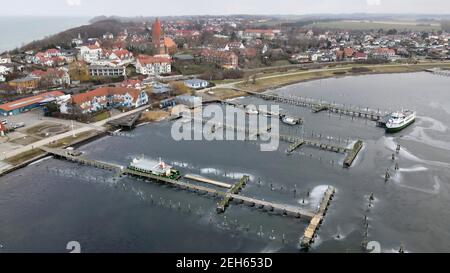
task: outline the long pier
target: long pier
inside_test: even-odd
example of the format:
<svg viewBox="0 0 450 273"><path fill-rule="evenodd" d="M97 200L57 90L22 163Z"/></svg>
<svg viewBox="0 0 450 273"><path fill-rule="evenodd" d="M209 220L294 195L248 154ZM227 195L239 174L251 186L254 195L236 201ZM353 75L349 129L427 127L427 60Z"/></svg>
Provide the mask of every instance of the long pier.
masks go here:
<svg viewBox="0 0 450 273"><path fill-rule="evenodd" d="M46 152L51 155L73 162L85 165L120 173L124 175L129 175L135 177L143 178L166 184L173 186L198 192L210 194L219 197L223 198L218 207L218 212L224 212L230 201L235 200L239 202L246 203L251 206L255 206L264 207L271 211L278 210L285 214L289 213L296 217L305 218L313 218L314 213L292 206L266 201L240 195L239 193L248 182L250 177L244 176L226 192L203 186L184 182L177 180L146 173L140 172L126 168L122 166L90 159L80 156L75 156L71 154L72 150L45 148L41 148ZM189 180L195 177L193 176L188 176Z"/></svg>
<svg viewBox="0 0 450 273"><path fill-rule="evenodd" d="M135 177L144 178L155 181L168 184L172 186L178 187L182 189L192 190L197 192L210 194L216 196L223 196L224 192L218 190L203 186L184 182L177 180L159 176L151 174L139 172L126 168L125 170L124 168L123 174L128 175Z"/></svg>
<svg viewBox="0 0 450 273"><path fill-rule="evenodd" d="M72 150L60 149L56 149L44 147L41 147L42 150L47 153L56 157L65 159L72 162L78 163L83 165L90 166L101 169L117 172L122 172L124 166L120 166L112 163L108 163L100 161L94 160L89 159L82 156L75 156Z"/></svg>
<svg viewBox="0 0 450 273"><path fill-rule="evenodd" d="M262 93L240 89L234 89L261 98L265 100L271 100L293 105L311 108L313 112L317 113L323 111L328 111L345 115L369 119L373 121L379 121L383 119L388 113L383 111L374 111L367 108L365 109L349 107L332 103L320 102L314 101L310 99L303 97L297 96L294 98L271 94Z"/></svg>

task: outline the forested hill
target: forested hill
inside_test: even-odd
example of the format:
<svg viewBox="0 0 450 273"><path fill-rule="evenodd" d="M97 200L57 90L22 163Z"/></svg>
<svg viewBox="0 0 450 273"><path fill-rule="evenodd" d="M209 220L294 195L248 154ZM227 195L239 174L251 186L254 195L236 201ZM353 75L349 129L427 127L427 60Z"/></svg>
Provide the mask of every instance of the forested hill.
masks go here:
<svg viewBox="0 0 450 273"><path fill-rule="evenodd" d="M64 48L70 48L71 44L73 38L76 38L80 34L82 38L97 37L101 37L104 33L110 32L115 35L116 35L120 32L125 28L132 25L132 23L122 22L117 20L111 19L106 19L108 20L98 21L91 24L78 27L67 30L51 36L49 36L43 39L34 41L22 47L20 50L21 51L40 49L55 47L56 45L61 46Z"/></svg>

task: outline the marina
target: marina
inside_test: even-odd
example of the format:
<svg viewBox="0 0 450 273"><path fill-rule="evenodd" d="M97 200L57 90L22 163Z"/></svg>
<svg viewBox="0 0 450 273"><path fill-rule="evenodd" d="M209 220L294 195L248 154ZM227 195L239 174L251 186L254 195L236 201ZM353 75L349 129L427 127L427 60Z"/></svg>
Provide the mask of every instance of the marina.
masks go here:
<svg viewBox="0 0 450 273"><path fill-rule="evenodd" d="M383 106L387 109L416 109L419 114L415 123L398 133L388 134L383 130L367 125L368 119L337 119L332 116L312 113L309 108L284 105L283 111L297 117L302 117L306 131L286 126L280 132L284 142L277 151L266 153L260 152L252 141L187 141L180 144L169 137L172 123L163 121L140 126L125 134L118 133L84 142L72 150L43 148L56 156L41 155L41 160L2 176L2 201L5 206L0 211L2 225L13 227L1 233L4 251L60 251L58 241L64 242L73 237L80 238L87 252L107 251L112 247L122 252L161 251L161 245L168 251L281 252L298 252L301 245L310 252L362 252L361 242L379 240L383 252L395 251L402 242L406 251L445 251L449 242L444 235L439 241L420 230L425 226L444 231L450 215L444 210L436 209L449 198L444 185L449 178L443 167L448 162L446 128L449 121L444 112L449 93L441 88L447 78L423 72L413 74L375 75L315 81L286 87L275 91L281 96L322 97L355 105ZM157 164L160 157L183 175L177 180L126 170L129 163L144 154ZM250 179L237 195L229 194L230 202L223 213L217 213L218 204L225 198L230 188L207 183L213 181L233 186L247 174ZM329 187L335 188L337 193L328 211L324 210L324 194ZM235 101L241 104L261 104L261 98L248 96ZM112 224L99 233L98 221ZM356 168L341 169L348 158ZM73 212L67 217L60 212L67 210ZM389 179L385 183L385 173L389 168ZM187 179L191 175L204 181ZM418 217L403 217L413 212ZM366 84L369 91L359 92ZM415 205L414 200L421 200L421 206ZM302 140L315 141L310 146ZM431 91L435 96L423 96ZM58 161L58 155L68 159ZM21 239L19 234L31 234ZM148 236L149 231L159 236ZM327 212L323 218L318 212ZM410 84L418 87L411 91ZM285 156L290 151L293 156Z"/></svg>
<svg viewBox="0 0 450 273"><path fill-rule="evenodd" d="M229 205L232 201L252 207L255 207L270 212L291 216L297 218L306 219L311 221L305 232L304 238L310 238L309 241L302 240L302 246L311 244L313 237L306 237L312 232L313 236L317 232L319 225L315 223L316 219L322 220L328 207L332 197L335 191L333 187L329 187L325 192L317 212L313 212L297 207L290 205L282 204L245 196L240 194L242 190L249 181L249 176L244 176L232 186L227 184L191 175L184 176L185 178L227 188L230 187L226 192L199 185L192 184L168 177L147 172L139 171L139 169L132 169L109 163L88 159L79 155L74 155L73 150L42 148L45 152L58 158L84 165L115 172L117 176L126 175L138 178L143 178L147 181L153 181L167 184L174 187L203 194L207 194L217 198L221 197L222 199L218 204L217 209L217 213L224 213Z"/></svg>

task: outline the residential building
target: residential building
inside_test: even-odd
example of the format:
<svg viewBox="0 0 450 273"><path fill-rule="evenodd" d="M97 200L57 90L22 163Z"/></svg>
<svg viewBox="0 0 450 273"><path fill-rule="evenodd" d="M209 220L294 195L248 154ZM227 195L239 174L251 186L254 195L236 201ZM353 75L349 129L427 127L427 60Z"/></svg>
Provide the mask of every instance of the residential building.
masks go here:
<svg viewBox="0 0 450 273"><path fill-rule="evenodd" d="M390 59L394 57L395 57L396 53L394 49L386 48L377 48L373 50L371 54L373 58L382 59Z"/></svg>
<svg viewBox="0 0 450 273"><path fill-rule="evenodd" d="M13 87L20 93L24 93L27 91L32 90L37 88L39 83L39 79L38 77L28 76L27 77L16 79L9 82L8 83L9 85Z"/></svg>
<svg viewBox="0 0 450 273"><path fill-rule="evenodd" d="M277 32L278 34L279 32L279 30L266 29L246 29L242 34L241 36L245 39L250 39L263 38L268 39L270 40L275 38Z"/></svg>
<svg viewBox="0 0 450 273"><path fill-rule="evenodd" d="M226 69L234 69L238 68L238 57L234 52L230 51L221 51L210 49L205 49L201 51L199 56L201 61L207 63L213 63Z"/></svg>
<svg viewBox="0 0 450 273"><path fill-rule="evenodd" d="M171 59L167 57L152 56L146 55L140 55L137 57L136 64L136 72L145 75L151 75L170 74L171 72Z"/></svg>
<svg viewBox="0 0 450 273"><path fill-rule="evenodd" d="M5 64L0 64L0 75L6 75L13 72L14 70L14 65L13 65L9 63L3 63Z"/></svg>
<svg viewBox="0 0 450 273"><path fill-rule="evenodd" d="M70 85L70 77L67 71L60 69L58 69L50 68L45 71L41 70L36 70L30 73L31 76L39 78L41 82L44 81L48 81L47 85L57 86Z"/></svg>
<svg viewBox="0 0 450 273"><path fill-rule="evenodd" d="M185 80L184 83L187 87L194 89L200 89L205 88L209 85L208 81L200 79L188 79L190 80Z"/></svg>
<svg viewBox="0 0 450 273"><path fill-rule="evenodd" d="M122 66L106 66L94 65L90 65L88 68L89 74L94 77L118 77L125 76L126 74L126 68Z"/></svg>
<svg viewBox="0 0 450 273"><path fill-rule="evenodd" d="M353 60L366 60L368 59L368 55L366 53L362 52L355 52L353 58Z"/></svg>
<svg viewBox="0 0 450 273"><path fill-rule="evenodd" d="M92 44L94 45L90 45L82 46L78 48L79 52L79 59L81 59L89 63L100 59L102 54L102 48L101 48L96 44Z"/></svg>
<svg viewBox="0 0 450 273"><path fill-rule="evenodd" d="M134 108L139 107L148 103L148 96L146 92L131 88L115 87L103 87L90 91L74 95L71 98L66 104L61 105L60 109L61 113L72 114L85 114L95 112L100 110L114 108L118 107L123 108Z"/></svg>
<svg viewBox="0 0 450 273"><path fill-rule="evenodd" d="M11 63L11 58L7 55L3 56L0 56L0 64L6 64Z"/></svg>

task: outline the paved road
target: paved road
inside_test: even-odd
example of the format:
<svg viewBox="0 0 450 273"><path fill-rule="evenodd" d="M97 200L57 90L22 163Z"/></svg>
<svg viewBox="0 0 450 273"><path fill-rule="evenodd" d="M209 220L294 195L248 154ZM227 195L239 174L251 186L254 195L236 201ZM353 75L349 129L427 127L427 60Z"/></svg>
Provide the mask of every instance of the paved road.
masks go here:
<svg viewBox="0 0 450 273"><path fill-rule="evenodd" d="M74 134L78 134L89 131L94 130L101 131L105 131L106 129L104 126L107 122L132 114L142 111L150 107L151 106L147 105L124 113L121 113L109 118L95 123L89 124L83 124L83 126L72 131L67 132L47 138L19 148L12 151L7 152L2 155L2 159L8 158L30 150L36 148L46 145L50 143L73 135Z"/></svg>

